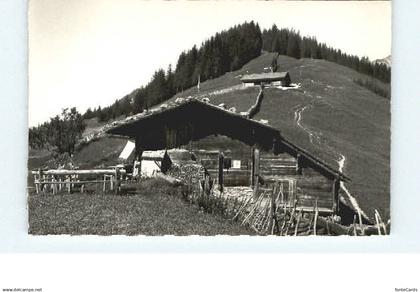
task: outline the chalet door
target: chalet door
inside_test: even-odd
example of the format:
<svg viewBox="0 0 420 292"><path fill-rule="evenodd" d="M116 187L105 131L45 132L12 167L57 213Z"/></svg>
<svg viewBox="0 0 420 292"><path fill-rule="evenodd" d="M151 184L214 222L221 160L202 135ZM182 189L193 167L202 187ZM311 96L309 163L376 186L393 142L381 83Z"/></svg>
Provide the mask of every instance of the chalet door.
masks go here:
<svg viewBox="0 0 420 292"><path fill-rule="evenodd" d="M296 184L296 179L292 178L288 179L284 179L280 180L277 182L280 199L282 203L282 204L286 204L290 206L293 206L295 202L297 196L296 195L297 191Z"/></svg>

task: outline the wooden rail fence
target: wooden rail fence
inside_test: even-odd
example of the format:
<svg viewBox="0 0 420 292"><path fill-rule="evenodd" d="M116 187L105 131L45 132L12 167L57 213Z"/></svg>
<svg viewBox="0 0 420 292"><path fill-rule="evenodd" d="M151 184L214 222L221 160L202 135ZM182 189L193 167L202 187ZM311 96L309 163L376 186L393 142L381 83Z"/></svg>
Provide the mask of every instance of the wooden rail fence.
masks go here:
<svg viewBox="0 0 420 292"><path fill-rule="evenodd" d="M56 194L60 192L66 191L70 193L77 188L82 193L84 192L87 185L94 185L96 191L103 190L101 192L112 191L118 194L122 178L126 170L116 167L113 169L103 169L81 170L67 170L65 169L45 170L40 169L32 171L32 175L34 176L34 180L35 190L37 194L41 193L52 192L52 194Z"/></svg>

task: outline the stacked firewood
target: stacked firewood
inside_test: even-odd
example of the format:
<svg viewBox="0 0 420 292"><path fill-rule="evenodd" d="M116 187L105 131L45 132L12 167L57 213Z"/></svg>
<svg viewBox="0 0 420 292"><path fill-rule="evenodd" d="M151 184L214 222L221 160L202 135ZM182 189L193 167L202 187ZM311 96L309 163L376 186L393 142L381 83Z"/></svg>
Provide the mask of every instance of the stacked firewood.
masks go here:
<svg viewBox="0 0 420 292"><path fill-rule="evenodd" d="M202 165L197 163L186 163L182 164L173 164L169 170L168 170L167 174L180 180L186 184L198 185L199 182L202 178L204 174L204 169Z"/></svg>

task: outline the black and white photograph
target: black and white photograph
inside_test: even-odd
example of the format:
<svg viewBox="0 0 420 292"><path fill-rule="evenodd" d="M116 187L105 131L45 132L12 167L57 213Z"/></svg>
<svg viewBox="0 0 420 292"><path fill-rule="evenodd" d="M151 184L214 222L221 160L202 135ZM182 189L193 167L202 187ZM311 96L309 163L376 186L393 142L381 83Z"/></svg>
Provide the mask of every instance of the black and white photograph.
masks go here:
<svg viewBox="0 0 420 292"><path fill-rule="evenodd" d="M27 189L28 234L33 236L56 235L237 236L383 236L391 233L390 201L391 67L391 1L173 1L33 0L28 2L28 144Z"/></svg>
<svg viewBox="0 0 420 292"><path fill-rule="evenodd" d="M0 154L0 292L101 291L238 291L417 292L420 288L418 269L420 254L419 172L420 158L420 90L420 44L418 2L409 0L268 0L167 1L118 0L0 0Z"/></svg>

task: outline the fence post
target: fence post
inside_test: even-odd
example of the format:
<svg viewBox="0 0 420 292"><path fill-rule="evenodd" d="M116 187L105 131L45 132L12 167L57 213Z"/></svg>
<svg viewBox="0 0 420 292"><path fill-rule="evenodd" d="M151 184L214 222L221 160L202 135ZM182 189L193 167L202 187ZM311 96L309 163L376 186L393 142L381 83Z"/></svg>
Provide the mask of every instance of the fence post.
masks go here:
<svg viewBox="0 0 420 292"><path fill-rule="evenodd" d="M112 174L110 177L110 189L111 191L114 190L114 180Z"/></svg>
<svg viewBox="0 0 420 292"><path fill-rule="evenodd" d="M259 185L259 178L260 168L259 170L260 164L260 154L259 149L255 149L254 152L254 196L258 197Z"/></svg>
<svg viewBox="0 0 420 292"><path fill-rule="evenodd" d="M38 179L39 183L39 190L42 194L43 189L42 180L42 170L40 167L38 170L39 175Z"/></svg>
<svg viewBox="0 0 420 292"><path fill-rule="evenodd" d="M296 161L296 173L297 175L301 175L303 174L302 167L302 158L300 154L297 154Z"/></svg>
<svg viewBox="0 0 420 292"><path fill-rule="evenodd" d="M119 171L118 167L115 167L115 183L114 190L116 195L118 195L119 189L118 191L119 187L119 179L118 174L119 176Z"/></svg>
<svg viewBox="0 0 420 292"><path fill-rule="evenodd" d="M336 214L339 210L339 200L338 196L340 188L340 179L338 176L334 179L333 184L333 188L332 192L333 200L333 212Z"/></svg>
<svg viewBox="0 0 420 292"><path fill-rule="evenodd" d="M223 153L219 152L219 163L218 172L219 190L221 192L223 192L223 173L224 157Z"/></svg>
<svg viewBox="0 0 420 292"><path fill-rule="evenodd" d="M68 186L68 192L70 195L71 191L71 175L69 175L67 179L68 181L67 188Z"/></svg>
<svg viewBox="0 0 420 292"><path fill-rule="evenodd" d="M254 185L254 178L255 164L254 166L255 162L255 152L254 154L255 148L253 147L251 147L251 169L250 186L253 187Z"/></svg>
<svg viewBox="0 0 420 292"><path fill-rule="evenodd" d="M105 193L106 189L106 182L107 176L105 173L103 176L103 193Z"/></svg>
<svg viewBox="0 0 420 292"><path fill-rule="evenodd" d="M55 183L56 181L54 176L50 176L53 178L51 178L52 186L52 191L53 195L57 193L57 189L56 191L57 185Z"/></svg>
<svg viewBox="0 0 420 292"><path fill-rule="evenodd" d="M39 194L39 179L38 179L36 174L34 174L34 178L36 193Z"/></svg>

